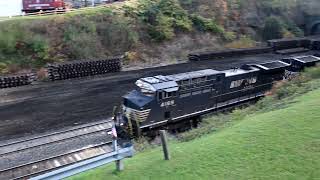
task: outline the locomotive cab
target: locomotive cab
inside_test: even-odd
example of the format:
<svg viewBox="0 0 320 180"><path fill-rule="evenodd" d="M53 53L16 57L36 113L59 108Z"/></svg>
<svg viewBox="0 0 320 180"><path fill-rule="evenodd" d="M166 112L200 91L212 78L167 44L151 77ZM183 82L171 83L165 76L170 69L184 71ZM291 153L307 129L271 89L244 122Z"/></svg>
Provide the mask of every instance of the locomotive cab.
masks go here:
<svg viewBox="0 0 320 180"><path fill-rule="evenodd" d="M139 129L144 127L145 125L155 123L160 124L158 119L170 120L171 116L171 110L163 110L163 106L164 107L174 106L174 100L173 100L177 93L178 89L178 84L167 76L156 76L154 77L142 78L136 81L136 90L133 90L123 97L123 113L127 120L128 125L135 129Z"/></svg>

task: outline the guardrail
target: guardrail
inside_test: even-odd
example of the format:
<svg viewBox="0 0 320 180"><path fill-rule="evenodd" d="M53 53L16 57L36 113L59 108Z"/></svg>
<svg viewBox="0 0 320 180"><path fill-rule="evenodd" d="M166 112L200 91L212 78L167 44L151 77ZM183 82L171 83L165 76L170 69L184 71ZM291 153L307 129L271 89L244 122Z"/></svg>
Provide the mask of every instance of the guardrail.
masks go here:
<svg viewBox="0 0 320 180"><path fill-rule="evenodd" d="M116 162L116 166L118 171L123 170L123 164L122 160L125 158L133 156L134 152L133 146L127 147L128 148L117 149L116 146L116 142L114 142L115 147L113 152L99 156L86 160L80 162L75 164L64 167L48 173L31 178L29 179L32 180L50 180L63 179L83 172L89 170L96 168L100 166L114 162Z"/></svg>

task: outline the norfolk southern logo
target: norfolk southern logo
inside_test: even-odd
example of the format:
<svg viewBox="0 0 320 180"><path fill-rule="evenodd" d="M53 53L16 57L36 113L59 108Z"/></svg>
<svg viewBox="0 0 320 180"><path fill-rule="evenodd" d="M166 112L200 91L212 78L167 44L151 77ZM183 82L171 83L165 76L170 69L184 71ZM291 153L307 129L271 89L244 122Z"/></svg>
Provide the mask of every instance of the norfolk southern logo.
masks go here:
<svg viewBox="0 0 320 180"><path fill-rule="evenodd" d="M173 106L175 103L175 101L173 100L165 102L163 102L161 103L161 107Z"/></svg>

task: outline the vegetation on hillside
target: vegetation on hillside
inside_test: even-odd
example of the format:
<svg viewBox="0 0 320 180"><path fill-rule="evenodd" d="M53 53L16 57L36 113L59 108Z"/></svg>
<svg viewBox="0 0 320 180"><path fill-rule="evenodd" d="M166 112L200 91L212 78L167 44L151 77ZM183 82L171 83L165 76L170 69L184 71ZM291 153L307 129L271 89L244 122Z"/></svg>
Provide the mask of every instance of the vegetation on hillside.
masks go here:
<svg viewBox="0 0 320 180"><path fill-rule="evenodd" d="M61 15L46 17L30 18L26 17L0 22L0 73L13 73L23 69L37 69L49 62L57 62L69 60L90 59L96 59L123 54L136 55L131 57L138 61L142 59L146 61L150 58L167 59L166 52L159 54L156 50L158 46L163 46L167 43L172 43L176 48L183 47L179 41L174 42L183 35L189 36L192 41L188 42L182 41L190 50L196 50L204 39L197 39L197 35L201 34L206 35L206 41L210 42L210 37L217 37L216 43L207 43L209 50L211 44L221 44L235 40L252 31L246 31L246 21L241 17L248 13L247 5L252 5L251 0L223 0L215 2L203 0L131 0L108 7ZM256 0L258 7L264 11L268 11L276 17L277 26L271 25L268 20L265 26L254 30L258 32L279 32L276 37L301 35L301 31L292 20L283 14L282 8L273 7L278 3L270 3L264 0ZM279 7L291 8L286 4L280 3ZM272 38L264 33L265 39ZM261 19L266 18L262 15Z"/></svg>
<svg viewBox="0 0 320 180"><path fill-rule="evenodd" d="M320 136L319 132L320 124L318 120L320 116L320 112L318 111L320 94L320 70L319 69L311 69L302 76L290 82L285 83L279 88L274 89L273 96L267 98L253 107L248 108L244 110L238 110L228 116L223 115L216 117L208 118L207 122L215 123L216 128L209 125L210 130L206 135L196 139L189 137L188 142L171 142L169 146L172 156L172 160L168 161L163 160L162 153L160 148L150 149L142 153L138 154L131 159L125 160L125 170L122 172L114 172L114 165L110 165L72 177L71 179L105 179L106 175L109 179L317 179L320 175L318 169L320 165L319 142ZM314 90L306 95L305 92ZM208 133L218 130L216 133ZM311 78L317 78L312 81ZM220 128L223 124L224 128Z"/></svg>

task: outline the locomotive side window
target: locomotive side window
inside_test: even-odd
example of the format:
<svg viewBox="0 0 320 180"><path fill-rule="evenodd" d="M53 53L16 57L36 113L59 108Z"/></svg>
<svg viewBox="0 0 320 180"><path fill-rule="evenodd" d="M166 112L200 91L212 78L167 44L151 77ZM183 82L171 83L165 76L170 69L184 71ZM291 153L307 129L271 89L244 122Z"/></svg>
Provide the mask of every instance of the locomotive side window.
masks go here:
<svg viewBox="0 0 320 180"><path fill-rule="evenodd" d="M175 91L173 92L168 92L160 91L162 92L158 92L158 100L166 99L172 97L176 96L176 92Z"/></svg>

